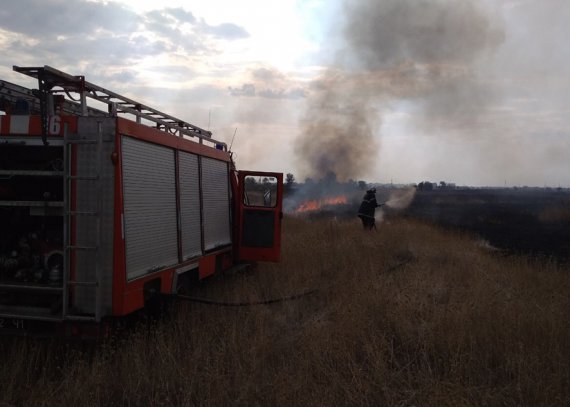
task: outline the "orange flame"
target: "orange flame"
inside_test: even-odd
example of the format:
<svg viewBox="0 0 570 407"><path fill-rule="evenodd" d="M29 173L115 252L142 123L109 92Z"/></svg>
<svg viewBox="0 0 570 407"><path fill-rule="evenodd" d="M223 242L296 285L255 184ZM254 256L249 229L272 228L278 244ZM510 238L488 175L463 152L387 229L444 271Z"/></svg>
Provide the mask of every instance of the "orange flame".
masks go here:
<svg viewBox="0 0 570 407"><path fill-rule="evenodd" d="M314 211L319 210L326 206L345 204L347 204L347 197L343 195L340 196L320 199L318 200L311 200L304 202L297 208L296 212L299 213Z"/></svg>

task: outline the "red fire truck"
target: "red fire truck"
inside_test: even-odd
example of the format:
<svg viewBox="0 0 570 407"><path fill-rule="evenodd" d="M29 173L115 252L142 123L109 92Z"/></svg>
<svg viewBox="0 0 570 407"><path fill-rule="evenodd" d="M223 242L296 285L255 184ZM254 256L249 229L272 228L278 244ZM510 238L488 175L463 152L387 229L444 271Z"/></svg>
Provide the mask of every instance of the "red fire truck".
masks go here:
<svg viewBox="0 0 570 407"><path fill-rule="evenodd" d="M83 76L73 76L50 67L18 67L13 70L38 79L38 89L30 89L0 80L0 261L0 329L12 331L41 326L65 333L82 333L110 318L128 315L144 307L149 300L160 294L176 294L190 282L231 268L248 261L279 261L282 208L282 174L236 170L226 144L212 138L211 132L86 81Z"/></svg>

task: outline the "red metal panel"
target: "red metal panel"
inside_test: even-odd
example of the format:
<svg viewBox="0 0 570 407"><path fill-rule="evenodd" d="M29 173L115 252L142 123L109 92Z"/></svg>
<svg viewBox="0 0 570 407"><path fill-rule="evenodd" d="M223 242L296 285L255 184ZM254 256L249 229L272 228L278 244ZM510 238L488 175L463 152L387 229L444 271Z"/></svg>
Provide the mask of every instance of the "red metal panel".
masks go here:
<svg viewBox="0 0 570 407"><path fill-rule="evenodd" d="M29 134L32 135L41 135L42 131L41 121L41 117L39 116L30 116L29 127ZM59 128L60 131L54 131L56 132L49 131L50 135L63 135L63 128ZM51 130L53 129L48 129Z"/></svg>
<svg viewBox="0 0 570 407"><path fill-rule="evenodd" d="M124 286L124 290L122 294L120 312L115 312L114 316L123 316L133 312L144 307L144 288L145 284L151 281L159 279L161 293L166 294L171 294L174 275L176 269L181 268L196 261L192 260L158 272L147 275L129 282ZM220 265L222 270L230 268L233 265L231 252L230 248L229 249L205 256L198 260L199 266L199 278L201 279L210 276L216 272L217 259L220 258Z"/></svg>
<svg viewBox="0 0 570 407"><path fill-rule="evenodd" d="M283 187L283 174L279 173L248 171L239 171L237 185L238 192L236 204L238 215L238 232L236 237L237 243L237 260L258 261L268 261L275 262L279 261L280 256L281 238L282 205ZM253 211L273 213L273 247L249 247L245 246L242 239L244 230L244 212L249 211ZM253 176L274 177L277 179L277 197L275 207L250 207L244 204L244 180L247 175Z"/></svg>
<svg viewBox="0 0 570 407"><path fill-rule="evenodd" d="M220 255L222 260L221 262L222 266L222 270L226 270L231 268L234 264L233 257L233 252L227 252Z"/></svg>
<svg viewBox="0 0 570 407"><path fill-rule="evenodd" d="M199 263L199 278L202 279L215 273L216 269L216 255L210 255L200 258Z"/></svg>
<svg viewBox="0 0 570 407"><path fill-rule="evenodd" d="M8 134L9 132L9 116L5 115L1 116L0 117L0 134Z"/></svg>
<svg viewBox="0 0 570 407"><path fill-rule="evenodd" d="M144 290L145 284L151 281L159 279L160 281L160 293L167 294L171 293L172 281L175 272L175 268L169 268L129 282L126 286L122 300L122 313L117 315L127 315L135 311L144 307Z"/></svg>

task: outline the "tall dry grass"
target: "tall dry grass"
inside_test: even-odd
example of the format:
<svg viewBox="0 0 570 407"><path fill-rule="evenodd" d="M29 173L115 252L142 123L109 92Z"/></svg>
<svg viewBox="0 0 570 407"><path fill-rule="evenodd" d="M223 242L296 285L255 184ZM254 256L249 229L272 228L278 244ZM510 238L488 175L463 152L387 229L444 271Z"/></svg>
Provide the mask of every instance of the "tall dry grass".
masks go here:
<svg viewBox="0 0 570 407"><path fill-rule="evenodd" d="M378 232L364 232L357 222L309 221L291 218L285 219L282 263L260 265L252 271L229 274L201 283L190 295L230 302L278 298L318 287L318 292L293 301L247 307L222 307L188 302L180 303L161 322L143 322L133 331L118 333L113 340L94 348L33 340L2 339L0 350L0 405L135 405L335 405L456 406L504 405L547 406L570 405L570 321L570 270L546 259L503 257L476 244L472 238L401 219L379 225Z"/></svg>

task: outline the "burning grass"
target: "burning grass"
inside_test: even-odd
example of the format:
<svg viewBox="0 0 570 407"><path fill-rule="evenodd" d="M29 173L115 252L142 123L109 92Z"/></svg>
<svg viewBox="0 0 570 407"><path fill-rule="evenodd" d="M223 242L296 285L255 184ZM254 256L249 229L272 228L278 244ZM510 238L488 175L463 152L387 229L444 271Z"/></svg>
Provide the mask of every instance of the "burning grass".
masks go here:
<svg viewBox="0 0 570 407"><path fill-rule="evenodd" d="M345 205L348 203L346 195L339 195L341 196L330 197L321 199L311 200L306 201L300 204L294 213L302 213L307 212L318 211L323 209L328 206Z"/></svg>
<svg viewBox="0 0 570 407"><path fill-rule="evenodd" d="M112 341L85 354L68 345L17 339L2 339L0 350L0 405L315 405L567 405L570 401L570 327L567 316L570 305L570 270L547 260L498 256L481 248L468 236L446 232L411 221L395 220L379 225L378 233L363 232L358 222L315 221L286 217L282 264L260 264L255 270L222 276L197 286L192 296L232 302L276 298L315 288L319 291L291 302L231 308L186 302L178 304L170 316L158 323L142 323L133 333L117 335Z"/></svg>

